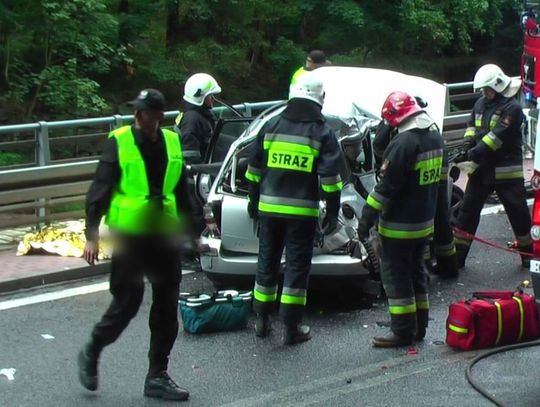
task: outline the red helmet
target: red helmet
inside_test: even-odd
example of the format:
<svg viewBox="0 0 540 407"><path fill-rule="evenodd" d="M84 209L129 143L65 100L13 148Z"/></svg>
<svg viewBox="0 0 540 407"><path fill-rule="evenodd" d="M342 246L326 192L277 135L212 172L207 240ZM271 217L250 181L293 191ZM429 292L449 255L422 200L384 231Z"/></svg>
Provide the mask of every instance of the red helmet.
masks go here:
<svg viewBox="0 0 540 407"><path fill-rule="evenodd" d="M407 118L423 110L418 104L415 98L404 92L400 91L395 91L390 93L383 105L381 115L391 126L396 127Z"/></svg>

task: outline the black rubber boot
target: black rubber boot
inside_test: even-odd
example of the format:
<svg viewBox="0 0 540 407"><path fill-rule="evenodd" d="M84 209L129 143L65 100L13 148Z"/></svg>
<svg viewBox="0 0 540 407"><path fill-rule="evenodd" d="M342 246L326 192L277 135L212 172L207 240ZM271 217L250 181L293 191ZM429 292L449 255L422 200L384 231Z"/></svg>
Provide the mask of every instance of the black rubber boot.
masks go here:
<svg viewBox="0 0 540 407"><path fill-rule="evenodd" d="M387 335L379 337L374 337L372 340L372 345L375 347L379 347L386 348L406 346L411 345L413 341L413 336L411 335L404 336L398 335L390 331Z"/></svg>
<svg viewBox="0 0 540 407"><path fill-rule="evenodd" d="M432 268L431 272L436 275L440 277L447 278L454 278L458 277L459 272L458 265L458 258L457 253L449 256L437 256L437 261L436 265ZM464 263L464 259L462 262Z"/></svg>
<svg viewBox="0 0 540 407"><path fill-rule="evenodd" d="M144 385L144 396L169 400L184 401L189 399L189 392L186 390L179 387L170 377L166 371L161 371L161 372L147 376Z"/></svg>
<svg viewBox="0 0 540 407"><path fill-rule="evenodd" d="M470 249L470 247L466 245L456 244L456 260L458 269L464 268L465 264L466 258Z"/></svg>
<svg viewBox="0 0 540 407"><path fill-rule="evenodd" d="M255 333L257 337L267 337L271 330L271 324L270 319L268 314L257 314L256 316L255 329Z"/></svg>
<svg viewBox="0 0 540 407"><path fill-rule="evenodd" d="M426 332L426 328L424 327L418 327L414 338L417 341L421 341L425 338Z"/></svg>
<svg viewBox="0 0 540 407"><path fill-rule="evenodd" d="M306 325L296 324L287 324L285 330L284 345L292 345L307 341L311 338L310 331L311 333L310 327Z"/></svg>
<svg viewBox="0 0 540 407"><path fill-rule="evenodd" d="M98 386L98 367L99 351L95 350L91 344L89 344L84 347L80 351L77 358L78 366L79 379L82 385L88 390L93 391L97 390Z"/></svg>

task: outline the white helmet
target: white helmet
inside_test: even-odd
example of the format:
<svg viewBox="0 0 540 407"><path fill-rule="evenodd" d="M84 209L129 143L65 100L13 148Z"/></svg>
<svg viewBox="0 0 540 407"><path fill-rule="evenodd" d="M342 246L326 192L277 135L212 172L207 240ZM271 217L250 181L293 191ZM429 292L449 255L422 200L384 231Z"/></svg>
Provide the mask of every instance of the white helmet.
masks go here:
<svg viewBox="0 0 540 407"><path fill-rule="evenodd" d="M207 95L218 94L221 92L221 88L215 79L211 75L204 73L198 73L191 76L186 82L184 89L184 94L183 99L188 102L198 106L202 106Z"/></svg>
<svg viewBox="0 0 540 407"><path fill-rule="evenodd" d="M506 97L511 97L515 95L521 86L521 80L508 77L504 73L499 66L492 64L487 64L479 68L474 77L473 86L475 90L477 90L488 87L501 94Z"/></svg>
<svg viewBox="0 0 540 407"><path fill-rule="evenodd" d="M324 92L322 80L318 76L316 72L309 71L300 76L297 80L296 83L291 86L289 95L289 99L296 98L302 98L306 99L311 100L322 106L324 101Z"/></svg>

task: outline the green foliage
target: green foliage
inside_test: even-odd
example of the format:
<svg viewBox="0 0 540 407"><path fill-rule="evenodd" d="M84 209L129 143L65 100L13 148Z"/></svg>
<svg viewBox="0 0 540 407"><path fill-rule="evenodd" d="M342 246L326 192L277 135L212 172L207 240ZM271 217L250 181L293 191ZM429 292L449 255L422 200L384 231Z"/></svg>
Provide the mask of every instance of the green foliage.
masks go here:
<svg viewBox="0 0 540 407"><path fill-rule="evenodd" d="M446 78L448 66L456 67L457 63L447 63L450 57L460 60L468 55L481 59L478 50L499 56L490 60L503 64L511 58L518 64L521 33L511 28L519 26L517 11L521 3L516 0L322 0L26 0L1 0L0 5L0 106L9 109L9 116L14 121L79 117L117 112L122 102L130 99L144 86L163 90L173 109L180 98L183 84L188 76L196 72L207 72L215 76L222 86L224 98L233 102L263 100L285 97L292 72L305 60L306 52L312 49L324 49L334 64L387 67L438 78ZM505 44L505 52L491 52L496 39Z"/></svg>

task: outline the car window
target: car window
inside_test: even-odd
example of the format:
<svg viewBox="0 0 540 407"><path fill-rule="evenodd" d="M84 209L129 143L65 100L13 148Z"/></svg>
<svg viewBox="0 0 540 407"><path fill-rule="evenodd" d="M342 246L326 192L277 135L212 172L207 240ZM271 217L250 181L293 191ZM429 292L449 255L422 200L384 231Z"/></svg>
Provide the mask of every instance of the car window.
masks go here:
<svg viewBox="0 0 540 407"><path fill-rule="evenodd" d="M217 124L213 135L210 144L205 161L208 163L223 162L233 142L237 140L240 135L247 129L252 120L251 118L233 118L235 119L219 120Z"/></svg>

